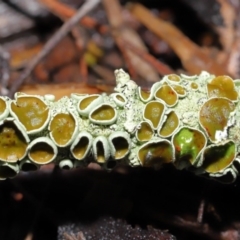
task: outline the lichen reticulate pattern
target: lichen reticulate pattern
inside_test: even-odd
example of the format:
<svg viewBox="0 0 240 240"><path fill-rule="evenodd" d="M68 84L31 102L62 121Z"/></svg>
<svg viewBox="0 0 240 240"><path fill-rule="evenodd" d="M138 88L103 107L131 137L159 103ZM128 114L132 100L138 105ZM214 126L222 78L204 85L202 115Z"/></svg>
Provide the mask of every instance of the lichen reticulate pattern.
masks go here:
<svg viewBox="0 0 240 240"><path fill-rule="evenodd" d="M15 100L0 96L0 133L1 137L0 148L0 179L15 176L20 170L31 169L38 169L38 166L54 162L63 168L70 168L86 164L90 161L94 161L109 169L122 160L132 166L158 167L167 163L174 164L178 170L186 168L200 175L207 176L223 182L233 182L238 176L240 159L240 80L234 80L227 76L215 76L203 71L200 75L191 76L173 74L165 76L157 82L147 91L140 88L123 69L115 70L116 82L115 93L108 95L104 93L91 95L72 93L70 97L66 96L56 102L51 93L43 96L15 93ZM23 167L32 165L35 167Z"/></svg>

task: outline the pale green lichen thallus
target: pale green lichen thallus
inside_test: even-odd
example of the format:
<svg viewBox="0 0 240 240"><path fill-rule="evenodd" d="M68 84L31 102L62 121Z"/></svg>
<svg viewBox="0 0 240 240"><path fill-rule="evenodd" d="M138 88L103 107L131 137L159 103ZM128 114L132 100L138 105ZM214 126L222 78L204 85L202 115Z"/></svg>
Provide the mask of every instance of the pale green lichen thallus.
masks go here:
<svg viewBox="0 0 240 240"><path fill-rule="evenodd" d="M104 167L109 168L119 161L123 161L132 166L142 166L158 168L167 162L175 165L177 169L188 169L195 172L225 182L231 182L235 180L239 172L240 136L240 80L234 80L227 76L215 76L206 72L193 76L170 74L153 84L149 91L145 91L134 82L127 73L120 69L115 71L116 82L115 93L109 94L80 94L74 93L57 101L53 95L48 94L43 96L20 93L16 93L14 100L7 97L0 97L0 178L14 177L19 171L36 170L39 166L53 162L64 168L70 168L79 166L90 160L97 162Z"/></svg>

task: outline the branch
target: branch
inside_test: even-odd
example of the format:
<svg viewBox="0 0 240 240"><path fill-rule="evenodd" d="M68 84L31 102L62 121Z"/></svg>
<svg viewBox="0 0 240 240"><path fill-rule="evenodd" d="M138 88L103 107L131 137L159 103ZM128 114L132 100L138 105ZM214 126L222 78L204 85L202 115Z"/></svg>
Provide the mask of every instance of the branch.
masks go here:
<svg viewBox="0 0 240 240"><path fill-rule="evenodd" d="M23 83L25 79L29 76L35 67L43 58L47 56L52 49L65 37L72 28L72 27L78 23L80 19L93 9L100 1L101 0L87 0L83 5L72 18L71 18L66 22L63 25L49 40L43 48L41 52L30 62L20 76L15 82L12 86L9 92L9 97L13 97L14 94Z"/></svg>

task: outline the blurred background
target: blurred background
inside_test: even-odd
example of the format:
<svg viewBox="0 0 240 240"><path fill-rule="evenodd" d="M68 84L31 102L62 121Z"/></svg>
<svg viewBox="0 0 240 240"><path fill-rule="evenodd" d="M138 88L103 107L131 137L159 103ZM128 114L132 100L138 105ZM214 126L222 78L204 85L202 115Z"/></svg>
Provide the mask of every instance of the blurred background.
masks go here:
<svg viewBox="0 0 240 240"><path fill-rule="evenodd" d="M12 96L14 90L25 92L29 94L55 94L57 99L74 92L89 93L112 92L115 85L114 69L124 68L137 83L147 89L164 75L172 73L198 74L203 70L218 75L228 75L235 79L240 78L240 0L191 0L131 1L103 0L87 15L50 49L45 50L44 46L81 7L84 1L74 0L1 0L0 5L0 87L1 95ZM158 170L138 168L133 169L126 166L119 165L110 173L93 164L88 167L66 171L50 165L41 168L38 172L20 173L17 178L0 181L0 239L6 240L11 239L87 239L176 239L240 239L240 206L239 181L226 185L207 179L198 177L187 171L177 171L171 166L165 166ZM31 66L32 60L45 51L45 57L36 61L35 67ZM29 73L23 78L24 71Z"/></svg>

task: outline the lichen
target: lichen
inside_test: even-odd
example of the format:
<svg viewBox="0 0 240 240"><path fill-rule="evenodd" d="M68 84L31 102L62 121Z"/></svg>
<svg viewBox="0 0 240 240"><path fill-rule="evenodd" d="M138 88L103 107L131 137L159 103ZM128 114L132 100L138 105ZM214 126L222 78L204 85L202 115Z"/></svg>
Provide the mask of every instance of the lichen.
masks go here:
<svg viewBox="0 0 240 240"><path fill-rule="evenodd" d="M149 90L144 90L133 81L127 73L120 69L115 71L116 81L115 93L109 95L105 93L99 94L74 94L56 101L53 95L38 96L21 93L16 93L13 100L6 97L0 97L0 115L1 125L6 125L6 121L13 121L8 127L8 132L16 132L16 125L25 139L26 151L19 157L15 154L14 161L22 167L21 161L40 165L54 160L56 164L76 166L75 162L83 162L90 158L105 167L109 161L123 161L132 166L159 166L165 163L173 163L178 169L189 168L199 174L221 180L228 176L228 181L234 181L239 172L238 168L240 160L240 85L239 80L235 81L227 76L215 76L203 71L200 75L193 76L170 74L153 84ZM8 139L6 134L2 134L0 151L3 156L0 161L5 162L11 162L13 143ZM45 150L40 147L49 142L52 149L52 158L46 150L46 160L43 155ZM41 160L34 155L37 150L41 152ZM46 143L36 143L37 139L47 139Z"/></svg>

